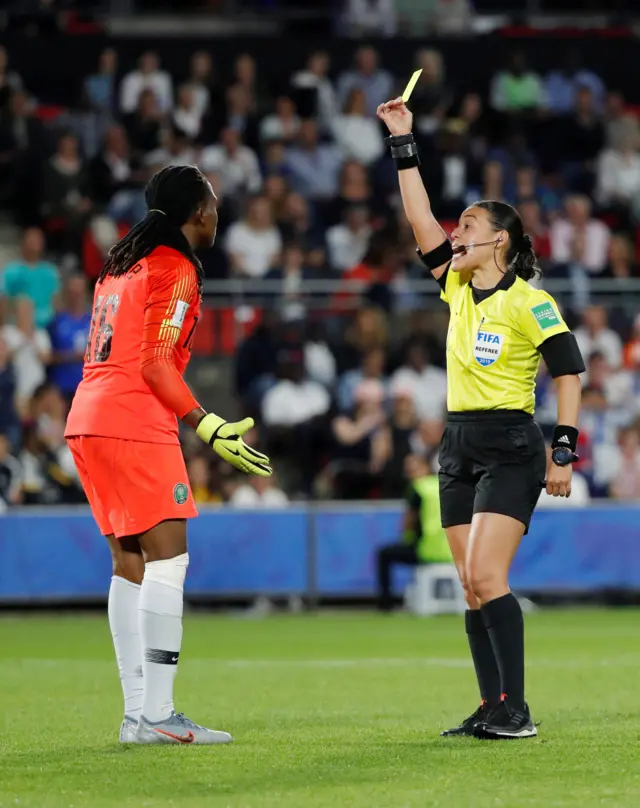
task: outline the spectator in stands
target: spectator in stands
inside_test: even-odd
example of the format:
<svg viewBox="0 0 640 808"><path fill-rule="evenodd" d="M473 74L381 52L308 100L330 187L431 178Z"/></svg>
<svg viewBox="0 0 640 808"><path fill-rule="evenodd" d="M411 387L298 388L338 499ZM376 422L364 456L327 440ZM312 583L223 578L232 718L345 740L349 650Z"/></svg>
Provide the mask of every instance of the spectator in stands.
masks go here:
<svg viewBox="0 0 640 808"><path fill-rule="evenodd" d="M253 331L239 346L235 359L235 391L246 408L252 413L258 413L265 392L274 384L277 365L277 356L281 343L280 324L277 312L270 307L264 310L262 319Z"/></svg>
<svg viewBox="0 0 640 808"><path fill-rule="evenodd" d="M397 28L397 24L394 0L346 0L341 17L341 23L346 35L358 39L370 36L378 36L391 37L395 35Z"/></svg>
<svg viewBox="0 0 640 808"><path fill-rule="evenodd" d="M416 338L409 342L406 349L405 364L392 375L390 381L390 387L392 394L402 391L410 391L419 419L441 419L446 408L447 384L445 371L430 364L427 348L422 339Z"/></svg>
<svg viewBox="0 0 640 808"><path fill-rule="evenodd" d="M16 505L20 503L22 496L22 469L20 463L12 454L12 449L10 441L5 434L0 433L0 512L6 511L7 506Z"/></svg>
<svg viewBox="0 0 640 808"><path fill-rule="evenodd" d="M606 96L604 112L604 120L606 137L605 138L607 147L611 147L618 143L621 137L631 134L638 134L638 120L633 112L627 110L624 97L620 92L610 91Z"/></svg>
<svg viewBox="0 0 640 808"><path fill-rule="evenodd" d="M29 226L40 219L39 200L41 181L41 172L48 146L48 139L42 123L37 117L26 93L22 91L16 91L11 96L8 109L0 116L0 205L8 207L15 216L19 224Z"/></svg>
<svg viewBox="0 0 640 808"><path fill-rule="evenodd" d="M587 361L586 384L588 388L602 392L605 398L607 407L627 412L629 418L638 411L640 404L635 397L635 380L633 374L613 365L602 351L594 350Z"/></svg>
<svg viewBox="0 0 640 808"><path fill-rule="evenodd" d="M466 124L469 142L470 152L475 160L480 161L484 159L486 155L488 142L486 117L482 99L478 93L467 93L461 100L457 114L457 118Z"/></svg>
<svg viewBox="0 0 640 808"><path fill-rule="evenodd" d="M457 219L466 206L468 189L472 185L478 187L480 183L481 169L475 166L467 150L466 125L461 121L453 119L445 122L436 135L434 148L429 158L425 158L425 171L432 198L441 216L446 219Z"/></svg>
<svg viewBox="0 0 640 808"><path fill-rule="evenodd" d="M269 105L269 95L268 90L263 80L259 77L255 60L249 53L244 53L239 55L235 61L233 73L234 77L234 86L238 86L242 88L246 94L248 99L250 113L256 115L263 115Z"/></svg>
<svg viewBox="0 0 640 808"><path fill-rule="evenodd" d="M534 198L523 198L518 205L518 210L523 221L524 230L532 239L534 251L538 258L545 261L550 258L551 252L550 234L549 229L543 218L542 210L538 199Z"/></svg>
<svg viewBox="0 0 640 808"><path fill-rule="evenodd" d="M263 188L263 194L270 203L273 216L275 222L280 229L286 218L286 208L288 193L288 186L286 181L282 175L274 174L266 177Z"/></svg>
<svg viewBox="0 0 640 808"><path fill-rule="evenodd" d="M360 367L365 354L374 348L381 349L386 352L388 338L387 321L383 312L378 307L364 307L357 310L353 319L346 329L343 340L335 346L334 353L336 357L338 374Z"/></svg>
<svg viewBox="0 0 640 808"><path fill-rule="evenodd" d="M20 297L28 297L34 304L35 328L46 328L54 316L54 308L60 288L59 273L55 266L44 258L45 241L43 232L37 228L28 228L22 233L21 244L21 254L18 259L7 264L1 276L1 290L4 302L13 301Z"/></svg>
<svg viewBox="0 0 640 808"><path fill-rule="evenodd" d="M258 158L254 151L244 144L240 135L237 131L231 128L226 128L221 132L219 144L208 146L202 152L200 163L201 169L207 173L213 171L219 174L222 179L227 197L234 198L246 194L255 194L262 188L262 178Z"/></svg>
<svg viewBox="0 0 640 808"><path fill-rule="evenodd" d="M320 142L317 124L315 120L309 119L302 122L298 139L297 145L290 148L287 155L286 164L292 188L306 198L315 201L329 200L335 197L338 187L338 178L342 159L339 149L333 144L324 144Z"/></svg>
<svg viewBox="0 0 640 808"><path fill-rule="evenodd" d="M453 98L450 88L446 85L444 64L441 53L434 49L421 49L416 56L416 67L423 71L412 97L411 105L414 116L414 125L419 133L423 136L430 136L434 134L445 119L452 103Z"/></svg>
<svg viewBox="0 0 640 808"><path fill-rule="evenodd" d="M196 150L192 139L181 129L172 123L167 129L163 130L161 147L145 156L144 164L150 174L155 172L169 165L192 165L196 159Z"/></svg>
<svg viewBox="0 0 640 808"><path fill-rule="evenodd" d="M386 499L395 499L401 497L404 489L402 481L405 458L417 448L423 449L419 441L418 427L419 423L413 397L413 391L407 388L396 387L392 393L390 417L385 429L389 447L389 455L383 470L383 479L381 496Z"/></svg>
<svg viewBox="0 0 640 808"><path fill-rule="evenodd" d="M571 195L565 199L565 216L553 222L551 229L551 259L558 264L567 264L572 260L579 260L580 264L591 274L600 274L606 266L610 237L609 228L602 222L591 217L591 203L588 197L581 195Z"/></svg>
<svg viewBox="0 0 640 808"><path fill-rule="evenodd" d="M393 91L393 78L388 72L379 67L379 53L373 48L368 46L358 49L355 58L355 69L342 74L338 82L338 96L340 105L344 108L350 93L354 89L359 89L364 92L366 101L366 113L374 118L379 104L392 97Z"/></svg>
<svg viewBox="0 0 640 808"><path fill-rule="evenodd" d="M64 291L63 305L49 326L49 333L51 344L50 369L49 373L50 379L58 388L67 401L71 400L82 377L84 353L88 340L91 321L91 311L88 299L86 278L82 275L73 275L66 279Z"/></svg>
<svg viewBox="0 0 640 808"><path fill-rule="evenodd" d="M171 75L160 69L160 63L158 55L153 52L146 52L140 57L137 70L132 71L126 75L122 81L120 92L120 109L125 114L131 114L137 108L141 94L146 90L150 90L154 93L159 109L162 113L167 113L171 110L173 103L173 91Z"/></svg>
<svg viewBox="0 0 640 808"><path fill-rule="evenodd" d="M309 204L303 196L297 193L289 193L285 203L283 219L280 224L280 228L285 241L295 241L299 243L305 254L305 263L309 268L318 269L324 266L326 257L325 244L325 236L321 227L312 218Z"/></svg>
<svg viewBox="0 0 640 808"><path fill-rule="evenodd" d="M582 67L580 53L576 48L570 48L567 52L564 66L549 73L545 80L545 106L554 115L568 114L574 109L576 94L580 88L587 88L591 91L597 109L601 110L604 102L605 88L601 79L593 72Z"/></svg>
<svg viewBox="0 0 640 808"><path fill-rule="evenodd" d="M372 232L369 211L365 206L355 205L346 209L343 223L329 228L326 235L329 261L332 270L341 273L358 265L367 253Z"/></svg>
<svg viewBox="0 0 640 808"><path fill-rule="evenodd" d="M628 223L628 213L631 206L640 206L640 155L638 151L640 140L637 132L623 134L617 142L600 154L597 167L597 186L596 195L601 206L619 214L624 222Z"/></svg>
<svg viewBox="0 0 640 808"><path fill-rule="evenodd" d="M84 83L85 96L94 111L106 113L112 113L116 107L116 76L118 64L117 52L112 48L106 48L100 53L97 72L87 77Z"/></svg>
<svg viewBox="0 0 640 808"><path fill-rule="evenodd" d="M197 51L192 56L190 62L190 70L187 82L191 87L194 94L194 100L201 117L205 115L210 108L221 106L222 102L222 94L214 72L211 55L206 51Z"/></svg>
<svg viewBox="0 0 640 808"><path fill-rule="evenodd" d="M612 279L615 283L615 291L621 294L628 294L634 290L633 281L640 277L640 270L635 260L635 251L632 243L625 234L619 233L611 236L609 251L609 261L602 275L603 278Z"/></svg>
<svg viewBox="0 0 640 808"><path fill-rule="evenodd" d="M328 226L343 222L346 210L355 206L366 206L377 220L379 214L386 213L386 207L374 198L373 189L367 169L360 163L353 161L349 161L342 166L339 176L338 192L330 206L326 206L323 212L323 222Z"/></svg>
<svg viewBox="0 0 640 808"><path fill-rule="evenodd" d="M262 422L267 428L278 427L288 430L304 425L328 413L331 404L329 395L322 385L306 378L302 351L291 349L282 349L278 358L277 382L265 395L262 404Z"/></svg>
<svg viewBox="0 0 640 808"><path fill-rule="evenodd" d="M597 159L605 144L605 131L601 115L596 108L592 91L586 87L582 87L577 90L574 112L560 121L559 131L557 135L557 154L563 175L569 189L579 193L592 194L595 182L595 174Z"/></svg>
<svg viewBox="0 0 640 808"><path fill-rule="evenodd" d="M618 450L612 460L610 490L610 496L618 501L637 502L640 498L640 435L635 425L620 430L618 437Z"/></svg>
<svg viewBox="0 0 640 808"><path fill-rule="evenodd" d="M313 93L312 100L307 111L310 117L317 117L320 129L325 132L329 131L338 112L335 90L329 77L330 63L330 57L326 51L315 51L309 58L305 69L294 74L292 78L292 86L297 90L299 95L307 93Z"/></svg>
<svg viewBox="0 0 640 808"><path fill-rule="evenodd" d="M511 54L506 67L495 75L492 81L490 91L490 103L494 110L507 113L518 113L524 111L540 109L544 104L544 93L542 83L538 75L529 69L526 58L523 52L518 51Z"/></svg>
<svg viewBox="0 0 640 808"><path fill-rule="evenodd" d="M194 501L198 504L204 504L219 503L221 499L220 495L213 492L211 486L211 464L208 458L201 455L195 455L187 460L187 471Z"/></svg>
<svg viewBox="0 0 640 808"><path fill-rule="evenodd" d="M561 208L561 200L557 193L540 179L534 165L530 164L520 164L515 170L513 194L508 201L517 206L524 200L537 199L540 204L545 215L552 216Z"/></svg>
<svg viewBox="0 0 640 808"><path fill-rule="evenodd" d="M20 446L21 431L20 422L15 406L15 394L16 384L14 368L7 345L0 332L0 433L7 436L14 450Z"/></svg>
<svg viewBox="0 0 640 808"><path fill-rule="evenodd" d="M288 172L286 161L286 143L276 140L272 140L265 143L262 152L262 172L264 176L278 175L287 178Z"/></svg>
<svg viewBox="0 0 640 808"><path fill-rule="evenodd" d="M6 344L13 363L16 381L16 406L22 417L26 416L32 396L38 387L43 384L46 378L46 369L51 357L51 344L48 332L43 328L36 328L34 320L34 309L32 300L27 297L19 297L15 303L15 322L3 326L0 332Z"/></svg>
<svg viewBox="0 0 640 808"><path fill-rule="evenodd" d="M263 278L274 265L279 257L282 246L281 236L274 224L270 203L264 196L255 196L247 202L244 220L232 224L226 235L225 246L233 274L242 277Z"/></svg>
<svg viewBox="0 0 640 808"><path fill-rule="evenodd" d="M136 172L136 166L132 162L126 133L123 127L117 124L112 124L106 132L104 148L90 163L89 170L92 198L99 206L106 206L117 192L139 187L140 183L136 181L140 177Z"/></svg>
<svg viewBox="0 0 640 808"><path fill-rule="evenodd" d="M336 377L336 361L328 342L323 322L319 321L306 322L303 338L303 350L305 370L310 379L319 383L329 390L334 388Z"/></svg>
<svg viewBox="0 0 640 808"><path fill-rule="evenodd" d="M640 314L637 314L634 320L631 334L629 339L624 348L624 367L628 370L632 370L636 374L640 373Z"/></svg>
<svg viewBox="0 0 640 808"><path fill-rule="evenodd" d="M56 152L46 165L44 172L42 198L42 213L47 220L60 249L66 253L79 254L82 234L92 208L89 173L80 154L78 139L70 133L63 133L59 138Z"/></svg>
<svg viewBox="0 0 640 808"><path fill-rule="evenodd" d="M173 121L176 126L183 131L192 139L196 140L201 130L202 120L202 113L192 86L188 84L183 84L178 89L176 99L176 104L172 116Z"/></svg>
<svg viewBox="0 0 640 808"><path fill-rule="evenodd" d="M608 316L607 311L603 306L591 305L584 310L581 315L581 324L575 331L575 336L583 356L588 358L595 352L602 354L613 369L619 368L622 363L622 342L620 336L608 326Z"/></svg>
<svg viewBox="0 0 640 808"><path fill-rule="evenodd" d="M135 156L140 159L146 154L159 148L161 140L162 114L158 106L156 97L152 90L146 89L140 94L135 111L123 118L131 147Z"/></svg>
<svg viewBox="0 0 640 808"><path fill-rule="evenodd" d="M355 406L355 394L361 383L367 380L373 380L379 384L384 394L384 403L388 397L388 380L385 373L386 356L384 350L378 346L364 352L360 366L351 370L346 371L339 379L336 394L337 405L340 412L347 413L351 412Z"/></svg>
<svg viewBox="0 0 640 808"><path fill-rule="evenodd" d="M9 69L9 58L6 49L0 45L0 108L4 105L11 94L22 90L22 81L18 73Z"/></svg>
<svg viewBox="0 0 640 808"><path fill-rule="evenodd" d="M293 101L290 97L282 95L276 99L274 113L265 117L260 124L260 137L262 141L266 141L277 140L288 144L295 140L299 132L300 126L300 120L297 114L295 105Z"/></svg>
<svg viewBox="0 0 640 808"><path fill-rule="evenodd" d="M265 277L265 281L269 281L271 285L267 291L267 299L270 305L275 305L283 321L298 321L303 319L306 315L304 288L305 282L314 278L313 273L304 265L304 253L299 243L292 241L285 244L283 248L279 265L268 272Z"/></svg>
<svg viewBox="0 0 640 808"><path fill-rule="evenodd" d="M353 89L350 93L345 104L343 114L336 117L333 127L333 136L342 153L343 159L356 161L364 165L369 166L377 162L382 156L385 150L384 141L380 127L376 120L367 116L366 111L366 101L364 93L361 89Z"/></svg>
<svg viewBox="0 0 640 808"><path fill-rule="evenodd" d="M237 479L237 484L229 499L229 505L236 508L245 509L282 509L288 506L289 500L286 494L278 487L273 477L268 478L248 477L244 475Z"/></svg>
<svg viewBox="0 0 640 808"><path fill-rule="evenodd" d="M335 417L331 424L331 429L334 445L331 455L332 461L322 474L321 486L331 482L334 494L337 498L346 499L367 498L380 480L380 474L389 458L390 452L389 435L385 429L386 419L384 408L384 389L381 383L374 379L363 379L354 392L355 407L350 415L342 414Z"/></svg>

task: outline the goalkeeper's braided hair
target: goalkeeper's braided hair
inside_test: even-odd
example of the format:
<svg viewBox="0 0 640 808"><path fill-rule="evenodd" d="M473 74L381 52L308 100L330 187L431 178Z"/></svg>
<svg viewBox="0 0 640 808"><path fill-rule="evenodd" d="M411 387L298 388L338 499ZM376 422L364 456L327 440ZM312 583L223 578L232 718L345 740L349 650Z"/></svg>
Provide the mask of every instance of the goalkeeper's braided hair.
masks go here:
<svg viewBox="0 0 640 808"><path fill-rule="evenodd" d="M171 247L182 254L193 264L198 276L199 289L202 288L203 270L202 265L181 229L197 209L207 200L207 179L196 166L169 166L154 174L145 190L145 199L149 210L146 216L129 231L110 251L98 279L102 281L108 276L116 277L126 273L159 246Z"/></svg>

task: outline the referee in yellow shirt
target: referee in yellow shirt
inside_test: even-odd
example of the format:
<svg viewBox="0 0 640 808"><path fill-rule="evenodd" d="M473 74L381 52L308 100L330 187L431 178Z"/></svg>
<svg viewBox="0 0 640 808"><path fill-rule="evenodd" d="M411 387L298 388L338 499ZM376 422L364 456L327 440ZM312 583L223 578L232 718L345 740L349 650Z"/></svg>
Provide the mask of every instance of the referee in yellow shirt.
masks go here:
<svg viewBox="0 0 640 808"><path fill-rule="evenodd" d="M569 497L577 439L581 388L579 375L585 367L578 347L550 295L526 283L539 272L531 241L515 208L500 201L480 201L464 211L450 242L433 215L419 169L420 162L412 131L412 115L400 98L380 106L377 113L389 128L391 150L398 169L403 205L418 242L421 259L442 288L441 296L450 306L450 322L447 339L448 418L440 449L440 496L442 523L467 597L466 630L481 695L481 706L459 726L441 733L445 736L471 735L487 739L531 738L537 735L524 693L524 628L521 607L507 584L509 569L545 483L549 495ZM541 355L557 384L558 422L552 441L552 459L547 467L543 436L533 419L535 380Z"/></svg>

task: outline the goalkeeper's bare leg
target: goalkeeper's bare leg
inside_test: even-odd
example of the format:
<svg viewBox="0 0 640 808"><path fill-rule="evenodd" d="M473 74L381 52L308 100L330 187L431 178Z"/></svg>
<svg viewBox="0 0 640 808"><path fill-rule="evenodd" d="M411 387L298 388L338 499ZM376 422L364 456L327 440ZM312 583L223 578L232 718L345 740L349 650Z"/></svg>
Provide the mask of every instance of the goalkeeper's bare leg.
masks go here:
<svg viewBox="0 0 640 808"><path fill-rule="evenodd" d="M139 604L139 612L144 688L143 703L135 740L140 744L210 744L227 743L233 740L228 733L205 728L176 713L174 708L173 691L182 642L183 590L189 559L187 551L186 520L175 519L162 522L138 537L145 561Z"/></svg>

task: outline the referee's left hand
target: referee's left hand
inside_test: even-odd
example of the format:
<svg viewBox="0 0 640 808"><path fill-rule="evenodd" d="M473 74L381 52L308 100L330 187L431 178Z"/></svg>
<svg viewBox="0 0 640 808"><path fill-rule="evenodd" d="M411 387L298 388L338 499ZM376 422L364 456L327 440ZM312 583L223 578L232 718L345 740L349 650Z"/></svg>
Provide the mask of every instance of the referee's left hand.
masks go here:
<svg viewBox="0 0 640 808"><path fill-rule="evenodd" d="M571 493L572 465L561 467L549 460L547 469L546 482L546 493L552 496L569 497Z"/></svg>

